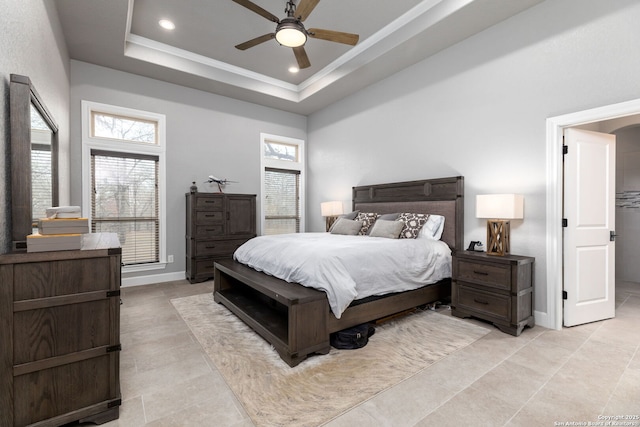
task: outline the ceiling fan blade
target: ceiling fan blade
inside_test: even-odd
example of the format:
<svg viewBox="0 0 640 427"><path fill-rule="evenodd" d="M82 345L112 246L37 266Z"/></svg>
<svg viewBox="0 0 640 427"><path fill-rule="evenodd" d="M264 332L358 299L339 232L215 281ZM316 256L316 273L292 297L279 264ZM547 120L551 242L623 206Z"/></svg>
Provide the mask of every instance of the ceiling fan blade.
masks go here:
<svg viewBox="0 0 640 427"><path fill-rule="evenodd" d="M310 62L305 50L303 46L299 46L301 47L297 47L293 48L294 54L298 63L299 69L304 69L310 67Z"/></svg>
<svg viewBox="0 0 640 427"><path fill-rule="evenodd" d="M240 44L236 45L235 47L240 50L245 50L272 39L275 38L275 33L270 33L255 38Z"/></svg>
<svg viewBox="0 0 640 427"><path fill-rule="evenodd" d="M301 21L305 21L309 15L317 5L320 0L301 0L297 7L296 6L295 16L298 17Z"/></svg>
<svg viewBox="0 0 640 427"><path fill-rule="evenodd" d="M272 14L261 7L248 0L231 0L238 4L260 15L273 22L278 23L279 21L278 17Z"/></svg>
<svg viewBox="0 0 640 427"><path fill-rule="evenodd" d="M311 28L307 30L310 37L335 42L351 45L356 45L359 39L359 35L355 34L321 29Z"/></svg>

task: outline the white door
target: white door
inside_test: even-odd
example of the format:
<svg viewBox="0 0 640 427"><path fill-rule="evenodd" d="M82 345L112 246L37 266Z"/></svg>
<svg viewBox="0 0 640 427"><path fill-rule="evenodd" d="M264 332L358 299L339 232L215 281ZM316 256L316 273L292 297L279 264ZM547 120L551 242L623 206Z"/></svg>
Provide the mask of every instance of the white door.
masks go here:
<svg viewBox="0 0 640 427"><path fill-rule="evenodd" d="M565 129L564 142L568 150L564 157L564 217L567 222L564 232L564 297L564 326L572 326L614 317L615 313L615 244L613 235L615 234L615 136L594 132L575 129Z"/></svg>

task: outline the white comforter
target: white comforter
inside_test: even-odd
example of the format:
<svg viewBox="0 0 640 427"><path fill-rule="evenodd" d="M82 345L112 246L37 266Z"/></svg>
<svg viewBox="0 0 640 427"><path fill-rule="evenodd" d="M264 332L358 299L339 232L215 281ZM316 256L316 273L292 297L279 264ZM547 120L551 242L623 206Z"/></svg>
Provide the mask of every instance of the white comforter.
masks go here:
<svg viewBox="0 0 640 427"><path fill-rule="evenodd" d="M425 238L413 239L392 239L364 236L351 236L326 233L300 233L257 237L244 243L233 255L236 260L257 270L290 282L326 291L330 307L338 319L353 300L371 296L415 289L451 276L451 251L446 243Z"/></svg>

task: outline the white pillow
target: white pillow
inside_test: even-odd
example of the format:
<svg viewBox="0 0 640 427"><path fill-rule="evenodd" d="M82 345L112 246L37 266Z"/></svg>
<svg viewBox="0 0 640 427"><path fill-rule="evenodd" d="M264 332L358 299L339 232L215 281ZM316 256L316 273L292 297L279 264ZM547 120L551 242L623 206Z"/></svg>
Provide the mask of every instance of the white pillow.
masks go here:
<svg viewBox="0 0 640 427"><path fill-rule="evenodd" d="M426 238L434 240L440 240L444 229L445 217L441 215L436 215L430 214L426 222L423 226L419 233L418 238Z"/></svg>

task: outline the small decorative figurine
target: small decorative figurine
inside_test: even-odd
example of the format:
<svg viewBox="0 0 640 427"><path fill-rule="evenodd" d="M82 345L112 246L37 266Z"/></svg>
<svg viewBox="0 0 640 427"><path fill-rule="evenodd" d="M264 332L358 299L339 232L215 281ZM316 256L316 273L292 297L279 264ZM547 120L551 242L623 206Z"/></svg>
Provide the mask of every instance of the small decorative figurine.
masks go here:
<svg viewBox="0 0 640 427"><path fill-rule="evenodd" d="M229 183L238 183L235 181L231 181L225 178L224 179L218 178L212 175L211 174L206 182L211 183L216 183L218 186L220 194L224 192L223 191L222 187L227 185Z"/></svg>
<svg viewBox="0 0 640 427"><path fill-rule="evenodd" d="M190 187L190 193L195 193L199 190L198 189L196 185L196 183L197 182L193 181L191 186Z"/></svg>

